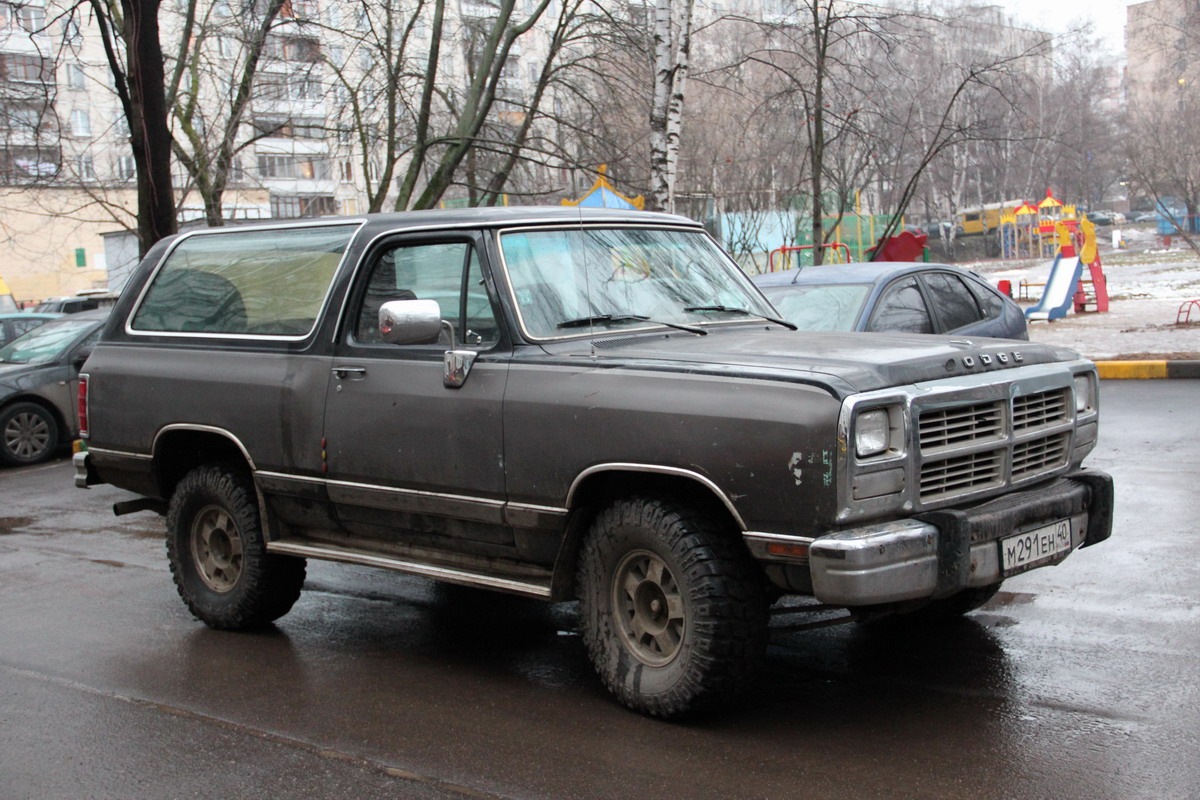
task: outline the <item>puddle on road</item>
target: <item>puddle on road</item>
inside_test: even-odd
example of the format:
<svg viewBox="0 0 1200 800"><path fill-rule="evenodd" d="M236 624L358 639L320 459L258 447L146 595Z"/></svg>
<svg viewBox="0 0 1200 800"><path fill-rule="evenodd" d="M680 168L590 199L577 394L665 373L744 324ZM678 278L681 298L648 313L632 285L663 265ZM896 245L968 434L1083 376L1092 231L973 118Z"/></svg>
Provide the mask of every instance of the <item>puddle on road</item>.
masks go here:
<svg viewBox="0 0 1200 800"><path fill-rule="evenodd" d="M25 527L34 522L34 519L29 517L0 517L0 535L5 535L14 533L17 529Z"/></svg>

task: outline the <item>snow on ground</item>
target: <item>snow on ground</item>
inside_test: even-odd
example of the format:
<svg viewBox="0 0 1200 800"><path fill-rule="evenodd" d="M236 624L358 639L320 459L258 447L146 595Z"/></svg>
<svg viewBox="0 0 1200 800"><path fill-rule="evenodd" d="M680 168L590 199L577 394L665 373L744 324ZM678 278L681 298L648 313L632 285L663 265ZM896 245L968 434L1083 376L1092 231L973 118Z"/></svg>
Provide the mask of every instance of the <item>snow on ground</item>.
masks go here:
<svg viewBox="0 0 1200 800"><path fill-rule="evenodd" d="M1200 300L1200 257L1181 243L1164 249L1150 229L1131 229L1125 232L1126 249L1115 250L1102 244L1100 254L1110 297L1110 310L1105 313L1069 313L1066 318L1052 322L1030 322L1029 335L1033 341L1069 347L1092 359L1118 359L1123 357L1200 359L1200 306L1191 307L1190 323L1175 324L1180 306L1191 300ZM1020 282L1045 283L1053 260L1027 260L989 261L965 265L996 285L1001 279L1011 281L1014 296L1026 307L1038 300L1043 287L1029 286L1027 299L1020 298Z"/></svg>

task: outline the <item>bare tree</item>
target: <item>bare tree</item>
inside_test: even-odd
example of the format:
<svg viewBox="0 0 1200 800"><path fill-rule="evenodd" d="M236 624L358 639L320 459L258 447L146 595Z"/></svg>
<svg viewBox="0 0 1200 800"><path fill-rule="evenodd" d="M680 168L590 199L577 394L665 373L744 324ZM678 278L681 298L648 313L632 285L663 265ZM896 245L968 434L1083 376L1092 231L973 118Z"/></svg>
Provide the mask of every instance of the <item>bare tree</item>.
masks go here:
<svg viewBox="0 0 1200 800"><path fill-rule="evenodd" d="M136 169L138 234L140 251L143 253L159 240L177 231L175 200L171 172L172 137L167 124L168 111L164 60L159 33L158 14L161 0L88 0L100 32L117 93L129 124L129 140Z"/></svg>
<svg viewBox="0 0 1200 800"><path fill-rule="evenodd" d="M256 139L245 135L243 124L256 87L265 48L286 0L273 0L249 5L236 16L227 5L207 4L201 11L196 0L186 0L166 100L179 135L173 141L173 153L184 168L203 201L208 226L224 225L223 198L236 166L237 156ZM316 49L281 41L275 44L280 56L286 56L289 46L302 51L295 60L311 61ZM286 125L289 121L282 119L275 127ZM227 60L216 57L223 54L231 57Z"/></svg>
<svg viewBox="0 0 1200 800"><path fill-rule="evenodd" d="M1192 4L1179 4L1163 6L1164 16L1157 14L1142 20L1136 29L1136 51L1131 47L1131 57L1141 57L1136 74L1130 68L1128 110L1129 143L1125 153L1135 186L1153 201L1155 207L1168 221L1172 229L1193 251L1200 253L1200 149L1194 133L1200 123L1200 95L1196 92L1200 77L1200 10Z"/></svg>
<svg viewBox="0 0 1200 800"><path fill-rule="evenodd" d="M649 122L650 146L651 201L653 208L674 212L676 171L678 163L684 99L690 56L694 0L656 0L653 26L654 64L653 98Z"/></svg>

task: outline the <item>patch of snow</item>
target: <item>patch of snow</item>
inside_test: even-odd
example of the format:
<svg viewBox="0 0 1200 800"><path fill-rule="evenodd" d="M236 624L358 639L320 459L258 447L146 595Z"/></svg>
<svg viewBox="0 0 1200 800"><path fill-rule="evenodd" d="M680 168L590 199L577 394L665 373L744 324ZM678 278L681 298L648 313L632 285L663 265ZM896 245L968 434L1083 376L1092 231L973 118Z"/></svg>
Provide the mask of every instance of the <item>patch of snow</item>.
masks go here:
<svg viewBox="0 0 1200 800"><path fill-rule="evenodd" d="M1096 361L1134 355L1200 359L1200 308L1192 306L1189 324L1175 324L1182 305L1185 314L1190 300L1200 300L1200 257L1185 246L1163 248L1152 231L1132 229L1123 234L1129 249L1114 250L1101 245L1101 257L1110 299L1110 311L1073 313L1053 322L1030 322L1029 337L1033 341L1071 348ZM965 265L995 285L1001 280L1010 280L1015 298L1026 307L1039 299L1043 287L1030 285L1026 289L1027 298L1020 298L1022 281L1033 285L1047 282L1053 259L1025 259L1019 260L978 262Z"/></svg>

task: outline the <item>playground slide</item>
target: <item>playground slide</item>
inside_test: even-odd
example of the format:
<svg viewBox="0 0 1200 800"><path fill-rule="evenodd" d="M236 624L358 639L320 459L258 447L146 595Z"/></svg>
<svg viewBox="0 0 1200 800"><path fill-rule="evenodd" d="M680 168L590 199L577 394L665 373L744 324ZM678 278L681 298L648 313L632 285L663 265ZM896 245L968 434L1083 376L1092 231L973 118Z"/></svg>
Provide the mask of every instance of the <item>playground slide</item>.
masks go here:
<svg viewBox="0 0 1200 800"><path fill-rule="evenodd" d="M1061 253L1055 257L1042 297L1036 304L1024 312L1027 320L1053 320L1065 317L1073 302L1073 297L1082 273L1082 264L1078 256L1063 256Z"/></svg>

